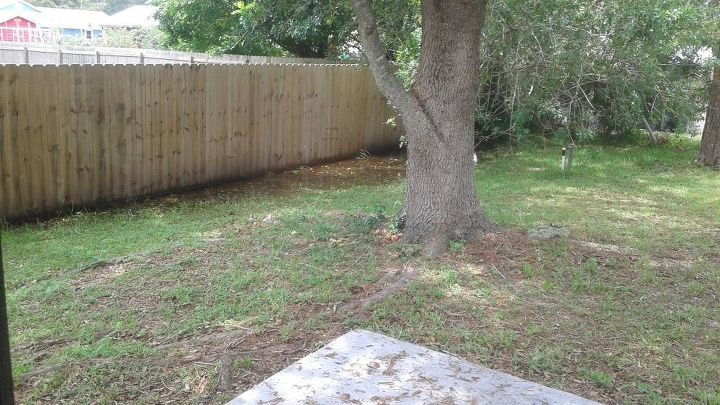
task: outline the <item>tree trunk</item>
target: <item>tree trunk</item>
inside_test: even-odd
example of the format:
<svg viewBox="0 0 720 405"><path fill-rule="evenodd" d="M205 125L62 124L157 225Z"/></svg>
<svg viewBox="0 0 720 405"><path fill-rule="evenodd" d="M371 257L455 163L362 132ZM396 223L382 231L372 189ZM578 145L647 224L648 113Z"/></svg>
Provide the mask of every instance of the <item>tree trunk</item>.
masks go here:
<svg viewBox="0 0 720 405"><path fill-rule="evenodd" d="M705 124L698 157L698 161L707 166L720 166L720 67L715 67L710 88L709 102L707 107ZM718 58L718 48L716 48L714 54Z"/></svg>
<svg viewBox="0 0 720 405"><path fill-rule="evenodd" d="M365 52L379 88L399 112L405 125L408 151L407 182L405 209L405 241L424 244L426 254L437 255L447 250L449 240L473 240L485 232L493 230L497 227L487 219L476 197L473 154L474 126L474 110L479 82L479 56L480 38L485 15L485 0L422 0L422 37L420 67L417 81L409 94L396 79L380 43L374 18L368 0L353 0L353 5L358 16L361 37Z"/></svg>
<svg viewBox="0 0 720 405"><path fill-rule="evenodd" d="M652 128L652 127L645 117L643 115L642 120L648 134L649 139L653 145L657 145L659 143L659 139L658 138L655 134Z"/></svg>

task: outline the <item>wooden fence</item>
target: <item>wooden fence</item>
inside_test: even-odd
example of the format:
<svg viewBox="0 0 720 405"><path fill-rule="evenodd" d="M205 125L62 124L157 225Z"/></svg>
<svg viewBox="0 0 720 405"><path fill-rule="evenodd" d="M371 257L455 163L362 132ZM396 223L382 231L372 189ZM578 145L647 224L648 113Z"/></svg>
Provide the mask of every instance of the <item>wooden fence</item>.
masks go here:
<svg viewBox="0 0 720 405"><path fill-rule="evenodd" d="M206 64L225 63L229 64L266 63L299 63L328 64L327 60L321 59L235 55L213 55L205 53L194 53L166 50L85 46L77 46L37 43L13 43L0 41L0 65L7 64L53 65L90 64L184 64L189 63Z"/></svg>
<svg viewBox="0 0 720 405"><path fill-rule="evenodd" d="M378 91L367 68L357 65L264 65L144 65L3 66L0 70L0 214L7 219L52 212L63 207L88 206L257 175L266 172L350 157L362 149L373 151L391 148L397 144L396 131L384 123L393 113Z"/></svg>

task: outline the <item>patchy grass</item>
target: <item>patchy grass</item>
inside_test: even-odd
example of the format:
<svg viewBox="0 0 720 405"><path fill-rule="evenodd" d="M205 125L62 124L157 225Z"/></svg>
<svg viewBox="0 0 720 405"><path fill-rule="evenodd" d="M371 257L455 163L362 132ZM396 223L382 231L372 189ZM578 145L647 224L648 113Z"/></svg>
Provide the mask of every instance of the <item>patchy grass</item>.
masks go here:
<svg viewBox="0 0 720 405"><path fill-rule="evenodd" d="M720 403L720 307L717 295L720 284L720 174L691 164L697 144L678 138L660 147L589 147L578 149L573 173L562 175L555 149L531 149L488 155L477 170L479 192L491 217L508 229L477 244L454 243L448 256L435 261L420 258L416 247L393 242L388 220L399 210L403 186L397 176L401 163L375 158L274 176L249 184L168 197L101 212L79 214L37 224L6 228L4 234L15 377L21 402L155 402L221 403L349 329L364 327L462 356L477 363L608 403ZM524 231L545 223L570 227L571 240L529 241Z"/></svg>

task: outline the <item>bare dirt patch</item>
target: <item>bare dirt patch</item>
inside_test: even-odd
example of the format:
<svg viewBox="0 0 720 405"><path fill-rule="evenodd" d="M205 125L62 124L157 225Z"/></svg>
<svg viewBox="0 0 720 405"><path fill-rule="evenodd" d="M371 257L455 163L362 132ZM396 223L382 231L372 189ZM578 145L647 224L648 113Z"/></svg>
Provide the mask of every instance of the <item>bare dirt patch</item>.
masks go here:
<svg viewBox="0 0 720 405"><path fill-rule="evenodd" d="M72 284L72 285L76 290L83 289L91 285L97 285L109 282L125 273L132 265L132 259L123 258L121 259L110 261L100 261L92 264L80 270L81 276L77 277Z"/></svg>
<svg viewBox="0 0 720 405"><path fill-rule="evenodd" d="M461 258L461 260L469 260L489 268L503 277L517 280L523 278L522 269L524 265L529 265L533 266L537 264L536 244L524 232L517 230L508 230L485 235L478 243L470 245L465 249L466 256Z"/></svg>

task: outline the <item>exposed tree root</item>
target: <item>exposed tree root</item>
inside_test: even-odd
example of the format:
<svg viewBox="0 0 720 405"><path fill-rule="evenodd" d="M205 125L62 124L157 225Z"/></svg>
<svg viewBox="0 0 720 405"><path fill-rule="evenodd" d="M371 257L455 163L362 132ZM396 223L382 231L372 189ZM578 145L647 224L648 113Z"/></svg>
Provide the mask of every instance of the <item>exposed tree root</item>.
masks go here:
<svg viewBox="0 0 720 405"><path fill-rule="evenodd" d="M404 289L420 275L416 270L408 268L388 273L382 277L375 285L383 287L380 290L365 298L348 303L339 308L337 312L341 314L358 311L366 311L368 307L380 302Z"/></svg>

